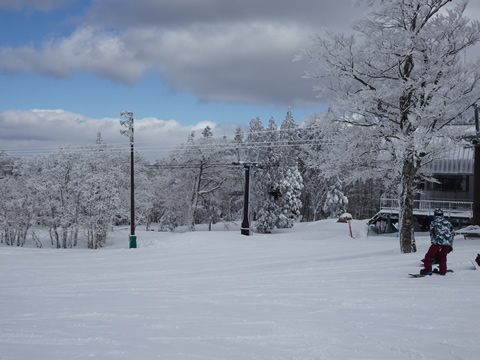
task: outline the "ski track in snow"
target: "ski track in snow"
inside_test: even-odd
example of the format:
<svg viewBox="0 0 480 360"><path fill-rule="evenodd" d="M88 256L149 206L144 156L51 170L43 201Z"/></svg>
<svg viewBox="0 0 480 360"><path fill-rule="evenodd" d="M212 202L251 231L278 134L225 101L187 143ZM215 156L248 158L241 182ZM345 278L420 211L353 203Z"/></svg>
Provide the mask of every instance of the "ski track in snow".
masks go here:
<svg viewBox="0 0 480 360"><path fill-rule="evenodd" d="M102 359L232 360L405 359L476 359L480 351L478 336L478 310L480 271L473 271L470 260L480 249L480 242L457 237L447 264L456 271L444 277L439 276L411 279L406 274L420 271L420 261L429 245L428 236L417 236L418 253L400 254L398 238L390 236L366 236L366 221L353 221L355 239L349 238L347 225L325 220L316 223L298 224L292 229L278 231L267 235L241 236L239 230L185 233L162 233L137 230L139 249L128 249L128 229L119 229L110 235L109 247L95 251L79 249L67 250L0 247L0 360L27 359L47 360Z"/></svg>

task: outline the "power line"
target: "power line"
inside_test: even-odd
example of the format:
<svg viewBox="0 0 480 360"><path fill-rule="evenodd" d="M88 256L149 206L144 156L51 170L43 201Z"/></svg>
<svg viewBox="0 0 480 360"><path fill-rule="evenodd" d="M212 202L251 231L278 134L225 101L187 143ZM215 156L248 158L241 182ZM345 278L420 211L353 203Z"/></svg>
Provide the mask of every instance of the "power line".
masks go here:
<svg viewBox="0 0 480 360"><path fill-rule="evenodd" d="M236 143L227 143L223 144L219 143L211 144L187 144L171 146L160 145L144 146L142 141L135 144L138 152L150 152L162 150L180 151L211 150L217 149L230 150L234 150L238 148L244 150L275 147L298 147L304 145L332 145L342 143L327 140L313 139L309 140L303 139L298 140L269 141ZM56 147L41 147L33 148L29 147L1 148L8 153L23 155L49 153L55 151L67 150L75 152L97 152L101 150L113 152L125 152L129 150L127 146L121 147L115 147L109 144L104 148L98 148L98 145L90 144L86 145L82 145L74 146L68 145Z"/></svg>
<svg viewBox="0 0 480 360"><path fill-rule="evenodd" d="M307 132L310 135L311 129L300 128L296 127L297 128L292 128L284 129L280 128L275 130L269 130L267 127L259 131L251 131L247 132L245 136L247 139L252 136L259 135L266 135L276 133L280 134L284 133L293 132L298 132L300 136ZM189 144L177 145L158 145L146 146L154 141L145 141L141 142L137 140L135 145L139 144L141 148L145 148L150 147L151 151L160 150L174 150L181 146L189 146ZM11 149L4 149L10 151L22 151L26 149L30 150L31 153L35 151L40 152L55 150L55 147L48 147L30 148L32 147L18 148ZM116 143L111 143L107 144L113 146L117 145L123 147L124 144L121 141ZM283 141L293 142L302 141L309 141L305 139L298 139L296 140L281 140ZM74 147L91 146L93 144L81 144ZM268 142L273 143L277 143L281 141L279 140L269 140ZM64 145L60 145L59 147L65 146L69 146L72 148L68 143ZM219 143L210 146L218 147ZM190 145L198 147L198 143ZM246 141L251 144L257 142ZM221 140L221 138L214 138L217 140Z"/></svg>

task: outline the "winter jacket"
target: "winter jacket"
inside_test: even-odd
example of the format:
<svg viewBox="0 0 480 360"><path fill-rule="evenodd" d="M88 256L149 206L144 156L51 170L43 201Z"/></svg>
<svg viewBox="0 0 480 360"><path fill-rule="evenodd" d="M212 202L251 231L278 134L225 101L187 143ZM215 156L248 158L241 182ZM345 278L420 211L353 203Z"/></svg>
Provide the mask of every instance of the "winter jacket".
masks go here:
<svg viewBox="0 0 480 360"><path fill-rule="evenodd" d="M446 245L453 246L454 235L454 230L452 224L447 220L443 217L439 216L435 216L432 222L431 222L429 231L430 233L431 243L437 245Z"/></svg>

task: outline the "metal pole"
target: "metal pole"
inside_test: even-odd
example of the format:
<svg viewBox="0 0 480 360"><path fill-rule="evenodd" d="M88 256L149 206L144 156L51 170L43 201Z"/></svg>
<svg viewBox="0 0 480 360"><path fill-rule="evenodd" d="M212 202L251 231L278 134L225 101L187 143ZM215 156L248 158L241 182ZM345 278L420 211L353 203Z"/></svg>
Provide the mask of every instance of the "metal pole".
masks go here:
<svg viewBox="0 0 480 360"><path fill-rule="evenodd" d="M135 207L134 186L134 120L133 115L131 119L132 124L130 141L131 149L131 229L130 234L134 236L135 234ZM135 244L134 248L135 246L136 248L136 243ZM136 242L136 238L135 241Z"/></svg>
<svg viewBox="0 0 480 360"><path fill-rule="evenodd" d="M250 165L245 165L245 180L244 201L244 211L243 220L241 226L241 234L249 236L250 234L249 213L249 201L250 179Z"/></svg>
<svg viewBox="0 0 480 360"><path fill-rule="evenodd" d="M480 106L476 104L474 105L475 113L475 122L476 134L477 136L480 135L480 131L479 116L479 110Z"/></svg>
<svg viewBox="0 0 480 360"><path fill-rule="evenodd" d="M479 112L479 106L475 104L474 107L475 111L475 115L476 137L472 142L474 146L474 181L473 198L473 225L480 225L480 143L480 135Z"/></svg>
<svg viewBox="0 0 480 360"><path fill-rule="evenodd" d="M121 130L120 133L124 135L129 136L130 142L130 165L131 171L130 175L131 181L131 197L130 195L131 207L130 212L131 212L129 244L129 248L137 248L137 241L135 233L135 213L134 180L134 120L133 113L128 111L122 111L119 115L124 116L128 119L126 120L120 120L120 125L128 127L128 130Z"/></svg>

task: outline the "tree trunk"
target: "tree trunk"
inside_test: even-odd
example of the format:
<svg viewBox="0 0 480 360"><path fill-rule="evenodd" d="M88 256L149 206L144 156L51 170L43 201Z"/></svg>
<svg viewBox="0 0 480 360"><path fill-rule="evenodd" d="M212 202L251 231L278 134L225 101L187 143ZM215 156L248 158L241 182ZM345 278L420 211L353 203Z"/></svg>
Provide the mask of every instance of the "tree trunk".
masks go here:
<svg viewBox="0 0 480 360"><path fill-rule="evenodd" d="M416 248L414 236L413 225L414 220L413 213L413 204L414 180L416 172L412 154L408 154L405 158L403 165L401 187L402 186L400 199L399 228L400 247L402 253L407 253L416 252Z"/></svg>
<svg viewBox="0 0 480 360"><path fill-rule="evenodd" d="M63 224L61 233L62 235L62 246L65 250L68 246L68 228L65 224L64 226Z"/></svg>
<svg viewBox="0 0 480 360"><path fill-rule="evenodd" d="M149 231L152 220L152 215L150 214L149 213L146 217L146 231Z"/></svg>
<svg viewBox="0 0 480 360"><path fill-rule="evenodd" d="M74 229L73 238L73 246L76 247L78 242L78 234L79 230L78 225L75 225Z"/></svg>
<svg viewBox="0 0 480 360"><path fill-rule="evenodd" d="M93 233L90 228L87 231L87 239L88 249L94 249L94 237Z"/></svg>
<svg viewBox="0 0 480 360"><path fill-rule="evenodd" d="M61 248L60 240L56 224L53 224L51 228L50 229L50 237L52 241L52 245L55 245L56 242L56 247L57 249Z"/></svg>

